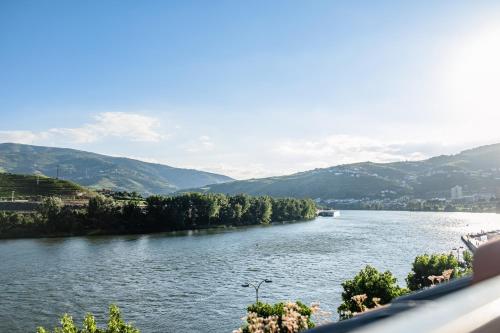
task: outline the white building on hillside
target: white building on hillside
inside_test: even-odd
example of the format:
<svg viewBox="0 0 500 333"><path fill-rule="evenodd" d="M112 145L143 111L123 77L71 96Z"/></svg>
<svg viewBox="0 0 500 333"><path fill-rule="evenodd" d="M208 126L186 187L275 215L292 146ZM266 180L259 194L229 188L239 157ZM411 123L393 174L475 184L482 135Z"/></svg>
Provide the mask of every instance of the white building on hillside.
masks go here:
<svg viewBox="0 0 500 333"><path fill-rule="evenodd" d="M452 188L451 189L451 199L454 200L458 200L463 198L463 194L462 187L458 185Z"/></svg>

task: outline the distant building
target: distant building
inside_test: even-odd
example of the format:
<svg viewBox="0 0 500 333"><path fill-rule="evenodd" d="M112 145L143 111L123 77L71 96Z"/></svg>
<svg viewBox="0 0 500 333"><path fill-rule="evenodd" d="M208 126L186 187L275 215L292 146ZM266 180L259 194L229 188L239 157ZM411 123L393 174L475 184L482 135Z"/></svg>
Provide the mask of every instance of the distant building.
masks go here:
<svg viewBox="0 0 500 333"><path fill-rule="evenodd" d="M496 198L496 195L492 193L476 193L474 194L473 195L473 200L474 202L485 201L490 201Z"/></svg>
<svg viewBox="0 0 500 333"><path fill-rule="evenodd" d="M452 188L451 189L451 199L454 200L458 200L463 198L463 194L462 187L458 185Z"/></svg>

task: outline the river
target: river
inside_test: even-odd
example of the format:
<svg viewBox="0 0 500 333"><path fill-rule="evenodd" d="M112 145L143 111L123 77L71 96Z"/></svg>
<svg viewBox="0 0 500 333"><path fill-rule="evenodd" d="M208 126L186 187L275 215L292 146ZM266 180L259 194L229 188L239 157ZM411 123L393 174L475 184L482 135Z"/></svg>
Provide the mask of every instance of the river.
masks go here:
<svg viewBox="0 0 500 333"><path fill-rule="evenodd" d="M255 300L254 289L240 287L244 283L268 277L274 282L262 285L260 299L270 302L299 299L307 303L319 301L323 309L332 312L332 318L340 302L341 282L351 277L365 265L370 264L381 270L391 270L402 285L415 256L427 252L449 252L452 248L463 245L459 239L462 234L483 230L500 229L500 214L367 211L343 211L338 218L319 218L313 221L279 225L171 234L6 240L0 241L0 332L34 332L37 325L53 328L62 312L70 312L79 323L86 312L94 312L99 323L104 324L108 305L114 303L120 306L126 321L134 322L144 332L230 332L239 326L247 305Z"/></svg>

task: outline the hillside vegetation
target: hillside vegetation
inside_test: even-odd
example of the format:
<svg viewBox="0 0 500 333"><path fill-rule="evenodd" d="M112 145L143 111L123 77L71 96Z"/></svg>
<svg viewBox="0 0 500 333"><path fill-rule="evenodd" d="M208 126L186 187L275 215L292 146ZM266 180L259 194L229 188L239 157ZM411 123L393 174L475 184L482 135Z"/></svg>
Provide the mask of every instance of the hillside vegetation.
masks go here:
<svg viewBox="0 0 500 333"><path fill-rule="evenodd" d="M21 175L5 173L0 173L0 197L11 197L13 191L15 191L15 197L50 196L58 196L62 197L69 196L75 196L86 191L85 189L73 182L40 176L38 177L34 175Z"/></svg>
<svg viewBox="0 0 500 333"><path fill-rule="evenodd" d="M500 143L464 151L456 155L440 156L421 161L386 163L377 163L367 162L343 165L297 173L289 176L273 177L230 182L222 184L216 184L195 189L195 191L225 193L229 194L244 193L253 195L290 196L300 198L306 197L328 199L397 198L406 195L419 198L449 197L451 188L457 185L462 186L465 194L480 193L495 193L500 186Z"/></svg>
<svg viewBox="0 0 500 333"><path fill-rule="evenodd" d="M71 149L44 147L19 144L5 143L0 145L0 171L19 174L34 174L39 173L51 177L56 177L59 172L59 178L72 181L84 186L97 189L108 189L116 191L134 191L145 195L156 194L167 194L182 189L229 181L233 179L222 175L194 170L177 168L159 164L149 163L131 159L114 157L87 152Z"/></svg>

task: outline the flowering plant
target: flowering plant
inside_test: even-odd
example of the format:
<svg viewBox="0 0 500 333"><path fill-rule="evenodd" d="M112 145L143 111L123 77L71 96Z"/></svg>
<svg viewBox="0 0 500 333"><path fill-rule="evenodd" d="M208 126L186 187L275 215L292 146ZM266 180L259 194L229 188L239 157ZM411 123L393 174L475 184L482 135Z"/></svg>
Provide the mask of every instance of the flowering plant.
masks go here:
<svg viewBox="0 0 500 333"><path fill-rule="evenodd" d="M243 326L232 333L295 333L304 331L315 326L311 319L311 315L318 310L317 304L309 307L299 301L296 302L281 302L273 305L260 302L251 305L247 308L248 312L246 317L242 318L245 322Z"/></svg>

